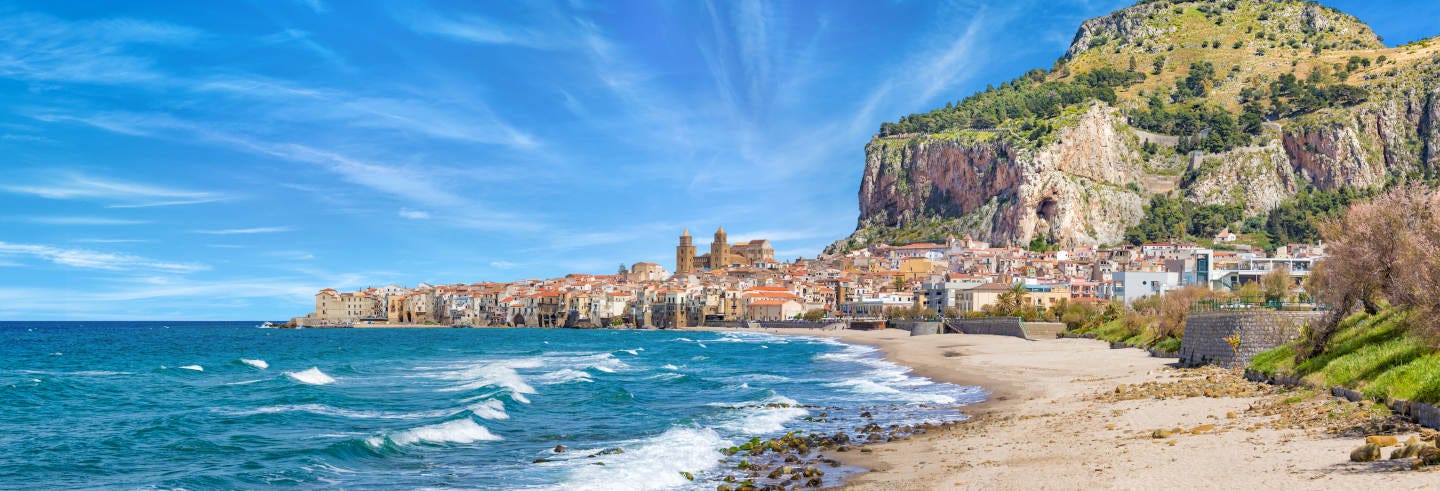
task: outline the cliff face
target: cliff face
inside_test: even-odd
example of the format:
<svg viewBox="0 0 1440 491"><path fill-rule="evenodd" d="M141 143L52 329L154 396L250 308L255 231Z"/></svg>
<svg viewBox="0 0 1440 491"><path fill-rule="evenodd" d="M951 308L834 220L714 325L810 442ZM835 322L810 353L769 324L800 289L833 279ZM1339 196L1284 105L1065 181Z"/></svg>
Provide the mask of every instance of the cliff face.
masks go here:
<svg viewBox="0 0 1440 491"><path fill-rule="evenodd" d="M1379 100L1346 111L1330 111L1296 119L1288 124L1282 138L1284 148L1296 172L1320 189L1331 190L1344 186L1370 187L1384 184L1391 177L1400 178L1433 173L1440 165L1440 155L1435 155L1440 138L1440 130L1435 123L1440 112L1440 85L1431 73L1419 73L1418 79L1393 89ZM1432 68L1421 66L1415 70Z"/></svg>
<svg viewBox="0 0 1440 491"><path fill-rule="evenodd" d="M866 165L860 189L861 229L885 227L902 228L934 218L971 218L947 231L954 234L971 233L979 239L1005 243L1023 243L1038 235L1062 238L1065 244L1116 243L1123 235L1125 227L1137 220L1141 204L1138 184L1145 171L1134 147L1137 140L1115 109L1098 102L1076 117L1071 125L1059 129L1052 141L1036 147L998 134L983 133L951 138L924 136L906 139L875 139L867 147Z"/></svg>
<svg viewBox="0 0 1440 491"><path fill-rule="evenodd" d="M856 233L831 247L842 251L881 242L902 243L968 234L1001 245L1023 245L1038 237L1060 245L1101 245L1122 243L1127 228L1140 222L1151 194L1168 194L1201 205L1239 206L1247 216L1266 213L1306 186L1326 191L1348 187L1373 188L1400 179L1440 177L1440 38L1387 49L1358 18L1311 3L1290 0L1178 1L1152 1L1084 22L1055 70L1010 84L1076 81L1079 75L1100 70L1127 73L1138 81L1116 85L1112 104L1093 99L1064 107L1058 116L1041 112L1006 120L1006 104L1034 104L1036 85L1002 87L994 98L963 101L948 113L918 115L907 123L936 129L920 133L883 132L866 146L866 163L859 193L860 218ZM1181 143L1201 139L1215 129L1205 127L1190 135L1162 135L1130 128L1129 117L1154 105L1157 96L1169 107L1194 105L1239 115L1248 104L1266 106L1265 129L1239 145L1210 153ZM1330 105L1283 118L1274 83L1287 75L1301 81L1299 92L1347 83L1366 95L1358 101ZM1198 99L1170 98L1186 81L1192 62L1212 62L1218 75L1206 83ZM977 121L1001 113L999 126L983 126ZM1037 126L1050 131L1030 134Z"/></svg>

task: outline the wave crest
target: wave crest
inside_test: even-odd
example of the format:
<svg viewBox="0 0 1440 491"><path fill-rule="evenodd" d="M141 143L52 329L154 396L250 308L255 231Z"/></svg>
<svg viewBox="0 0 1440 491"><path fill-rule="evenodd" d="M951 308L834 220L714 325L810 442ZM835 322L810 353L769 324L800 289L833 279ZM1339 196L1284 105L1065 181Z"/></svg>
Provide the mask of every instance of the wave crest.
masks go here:
<svg viewBox="0 0 1440 491"><path fill-rule="evenodd" d="M372 437L365 441L374 448L381 448L387 441L397 446L407 446L417 444L445 444L449 443L466 444L482 441L494 441L502 439L484 427L479 425L468 417L391 433L383 437Z"/></svg>
<svg viewBox="0 0 1440 491"><path fill-rule="evenodd" d="M298 382L310 385L326 385L334 383L336 380L318 369L318 367L312 367L309 369L298 372L285 372L285 375Z"/></svg>

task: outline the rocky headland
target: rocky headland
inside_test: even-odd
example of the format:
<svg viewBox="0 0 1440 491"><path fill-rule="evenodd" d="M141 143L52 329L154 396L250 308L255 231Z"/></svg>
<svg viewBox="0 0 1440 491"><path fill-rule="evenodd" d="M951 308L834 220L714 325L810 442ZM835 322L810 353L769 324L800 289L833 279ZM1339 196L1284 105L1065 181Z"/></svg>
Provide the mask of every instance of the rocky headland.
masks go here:
<svg viewBox="0 0 1440 491"><path fill-rule="evenodd" d="M1388 48L1367 25L1350 15L1308 1L1148 1L1081 24L1068 51L1048 70L1037 70L940 109L885 124L868 144L859 193L860 214L856 232L832 245L830 251L850 250L878 243L903 243L966 235L1003 245L1024 245L1035 240L1066 246L1118 244L1143 217L1150 197L1163 194L1199 205L1236 206L1246 217L1264 214L1301 190L1373 189L1395 180L1433 177L1440 165L1440 41L1434 38Z"/></svg>

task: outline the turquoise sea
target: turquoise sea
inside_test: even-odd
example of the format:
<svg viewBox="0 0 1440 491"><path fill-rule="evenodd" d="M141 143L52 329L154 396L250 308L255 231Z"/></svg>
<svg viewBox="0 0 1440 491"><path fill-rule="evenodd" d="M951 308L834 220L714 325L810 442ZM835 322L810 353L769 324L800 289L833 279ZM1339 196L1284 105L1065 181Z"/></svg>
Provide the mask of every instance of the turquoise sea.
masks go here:
<svg viewBox="0 0 1440 491"><path fill-rule="evenodd" d="M866 424L858 413L868 411L879 425L960 420L959 406L983 399L981 389L932 382L884 360L875 349L822 339L765 334L656 331L503 329L261 329L254 323L120 322L2 322L0 334L0 489L150 488L265 488L714 489L727 458L719 450L755 437L774 437L794 430L834 432Z"/></svg>

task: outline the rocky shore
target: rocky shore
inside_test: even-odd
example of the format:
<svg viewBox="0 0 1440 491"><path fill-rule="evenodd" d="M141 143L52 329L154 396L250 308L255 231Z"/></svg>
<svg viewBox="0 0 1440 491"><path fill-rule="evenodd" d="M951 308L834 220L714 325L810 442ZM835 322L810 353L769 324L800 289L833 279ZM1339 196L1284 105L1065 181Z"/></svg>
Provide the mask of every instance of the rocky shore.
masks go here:
<svg viewBox="0 0 1440 491"><path fill-rule="evenodd" d="M902 331L832 331L784 329L765 332L829 337L879 347L890 360L910 367L919 375L955 384L980 386L992 394L986 402L963 408L972 418L961 423L848 434L845 452L834 435L789 435L777 442L760 442L769 456L773 443L778 460L749 461L758 468L736 470L730 490L814 486L862 489L1122 489L1194 486L1225 489L1262 487L1340 489L1360 488L1429 489L1440 475L1424 462L1435 457L1435 433L1391 414L1381 405L1345 402L1313 390L1284 388L1244 380L1238 372L1214 368L1178 369L1137 349L1112 349L1104 342L1076 339L1033 341L997 336L963 335L910 336ZM820 483L813 483L803 471L810 467L826 473Z"/></svg>

